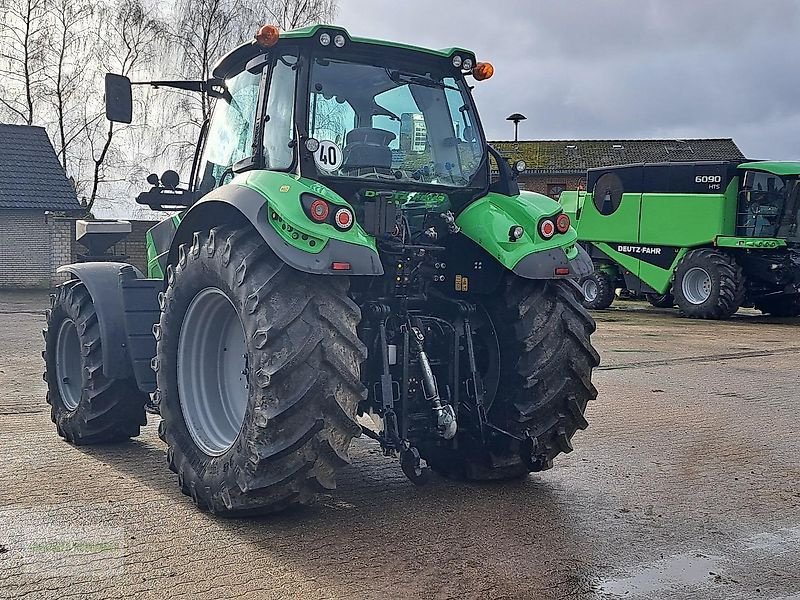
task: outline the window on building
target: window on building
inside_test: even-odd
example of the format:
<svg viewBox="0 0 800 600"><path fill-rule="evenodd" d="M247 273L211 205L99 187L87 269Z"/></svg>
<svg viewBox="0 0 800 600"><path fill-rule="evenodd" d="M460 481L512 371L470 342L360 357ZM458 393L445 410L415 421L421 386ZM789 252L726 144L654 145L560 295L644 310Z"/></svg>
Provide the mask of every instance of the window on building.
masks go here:
<svg viewBox="0 0 800 600"><path fill-rule="evenodd" d="M566 183L547 183L547 195L556 200L557 200L562 192L566 190Z"/></svg>

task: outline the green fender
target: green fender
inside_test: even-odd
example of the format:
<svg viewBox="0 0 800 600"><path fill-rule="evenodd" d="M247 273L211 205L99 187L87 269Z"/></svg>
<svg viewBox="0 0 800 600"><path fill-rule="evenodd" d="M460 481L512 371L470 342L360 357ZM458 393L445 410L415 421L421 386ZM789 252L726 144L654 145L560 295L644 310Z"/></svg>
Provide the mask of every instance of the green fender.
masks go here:
<svg viewBox="0 0 800 600"><path fill-rule="evenodd" d="M383 275L383 269L374 241L356 222L349 231L341 231L326 223L315 223L306 216L302 208L300 197L302 193L310 193L341 206L352 208L346 201L329 189L315 182L291 174L265 171L253 171L235 177L230 183L210 192L183 214L170 250L168 262L174 264L179 244L191 242L194 230L229 222L231 208L236 210L251 223L279 258L297 270L313 274L342 275ZM350 270L333 270L332 263L350 263Z"/></svg>
<svg viewBox="0 0 800 600"><path fill-rule="evenodd" d="M505 267L522 277L533 279L552 279L582 277L594 271L589 255L577 244L577 234L572 226L565 234L557 234L547 241L539 234L539 221L545 217L553 217L562 212L561 206L555 201L543 195L523 191L517 196L507 196L492 192L472 203L459 214L456 221L462 232L500 262ZM525 230L522 239L511 241L509 235L511 228L520 225Z"/></svg>

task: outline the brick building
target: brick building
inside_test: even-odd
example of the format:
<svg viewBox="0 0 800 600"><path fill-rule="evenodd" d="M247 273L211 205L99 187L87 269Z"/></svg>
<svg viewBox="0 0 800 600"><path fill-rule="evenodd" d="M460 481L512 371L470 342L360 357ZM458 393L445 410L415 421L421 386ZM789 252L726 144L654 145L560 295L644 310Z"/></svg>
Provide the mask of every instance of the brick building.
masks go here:
<svg viewBox="0 0 800 600"><path fill-rule="evenodd" d="M88 251L75 241L75 221L83 212L72 186L67 178L44 129L37 127L0 124L0 245L0 288L52 288L68 276L55 273L59 266L77 261ZM131 221L131 234L111 248L110 253L127 257L127 261L145 272L147 267L145 233L156 221Z"/></svg>
<svg viewBox="0 0 800 600"><path fill-rule="evenodd" d="M39 127L0 124L0 242L0 287L30 288L51 286L58 278L55 273L57 266L69 261L74 254L74 216L80 213L81 208L72 185L67 178L44 129Z"/></svg>
<svg viewBox="0 0 800 600"><path fill-rule="evenodd" d="M627 140L557 140L505 141L490 142L494 147L510 160L525 160L527 168L519 177L520 187L556 198L564 190L584 189L587 169L621 164L708 160L742 160L746 158L731 138L711 139L649 139Z"/></svg>

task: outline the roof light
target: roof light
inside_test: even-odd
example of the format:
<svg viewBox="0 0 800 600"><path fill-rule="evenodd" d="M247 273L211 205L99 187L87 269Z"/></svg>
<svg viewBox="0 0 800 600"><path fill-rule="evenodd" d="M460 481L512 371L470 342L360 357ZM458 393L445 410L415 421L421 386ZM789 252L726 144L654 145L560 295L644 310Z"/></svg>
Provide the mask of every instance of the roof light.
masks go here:
<svg viewBox="0 0 800 600"><path fill-rule="evenodd" d="M331 42L331 37L329 33L325 32L323 32L319 37L319 41L322 46L329 46Z"/></svg>
<svg viewBox="0 0 800 600"><path fill-rule="evenodd" d="M571 222L570 221L570 217L565 213L561 213L556 219L556 228L559 233L564 234L569 230Z"/></svg>
<svg viewBox="0 0 800 600"><path fill-rule="evenodd" d="M462 57L459 55L454 55L452 59L452 63L454 67L459 68L462 66Z"/></svg>
<svg viewBox="0 0 800 600"><path fill-rule="evenodd" d="M345 46L346 41L345 37L341 34L339 34L334 37L334 44L337 48L341 48Z"/></svg>
<svg viewBox="0 0 800 600"><path fill-rule="evenodd" d="M477 81L481 81L486 80L490 78L494 75L494 67L489 63L477 63L472 72L473 76Z"/></svg>
<svg viewBox="0 0 800 600"><path fill-rule="evenodd" d="M474 65L474 63L473 59L469 58L465 58L463 61L462 67L464 70L471 71Z"/></svg>
<svg viewBox="0 0 800 600"><path fill-rule="evenodd" d="M280 29L275 25L267 24L260 27L255 36L256 43L262 47L269 48L276 45L280 36Z"/></svg>
<svg viewBox="0 0 800 600"><path fill-rule="evenodd" d="M540 234L543 239L548 240L552 238L555 234L556 228L552 220L548 219L544 219L539 226L539 230Z"/></svg>

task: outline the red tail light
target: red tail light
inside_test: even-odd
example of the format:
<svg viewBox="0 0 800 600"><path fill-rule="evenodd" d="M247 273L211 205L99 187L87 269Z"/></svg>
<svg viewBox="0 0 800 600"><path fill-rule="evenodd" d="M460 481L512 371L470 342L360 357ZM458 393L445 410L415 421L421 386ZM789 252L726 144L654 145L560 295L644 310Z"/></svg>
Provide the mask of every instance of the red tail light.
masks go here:
<svg viewBox="0 0 800 600"><path fill-rule="evenodd" d="M556 227L551 219L545 219L540 222L539 229L540 234L543 239L548 240L554 236L556 232Z"/></svg>
<svg viewBox="0 0 800 600"><path fill-rule="evenodd" d="M353 222L353 214L349 209L345 208L340 208L335 215L335 223L338 228L344 230L348 229L352 226Z"/></svg>
<svg viewBox="0 0 800 600"><path fill-rule="evenodd" d="M311 204L309 210L311 219L319 223L325 222L329 215L330 209L328 203L321 199L315 199Z"/></svg>
<svg viewBox="0 0 800 600"><path fill-rule="evenodd" d="M556 228L558 232L562 234L566 233L569 229L571 224L570 219L568 215L564 213L557 216L556 223Z"/></svg>

